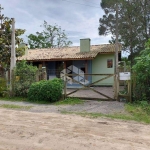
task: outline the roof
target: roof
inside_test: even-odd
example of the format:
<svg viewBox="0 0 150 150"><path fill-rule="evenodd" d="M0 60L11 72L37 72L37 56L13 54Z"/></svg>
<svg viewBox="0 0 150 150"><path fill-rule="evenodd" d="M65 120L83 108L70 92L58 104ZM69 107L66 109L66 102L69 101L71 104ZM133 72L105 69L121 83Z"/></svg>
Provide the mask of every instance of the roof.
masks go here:
<svg viewBox="0 0 150 150"><path fill-rule="evenodd" d="M54 60L67 60L72 59L70 60L76 59L74 60L88 59L92 59L96 57L99 53L114 53L115 51L115 44L104 44L100 45L92 45L89 52L80 52L80 48L79 46L69 47L58 48L40 49L29 49L26 55L23 56L18 58L18 60L25 60L36 61L40 61L45 60L43 61ZM119 44L119 53L121 50L121 44Z"/></svg>

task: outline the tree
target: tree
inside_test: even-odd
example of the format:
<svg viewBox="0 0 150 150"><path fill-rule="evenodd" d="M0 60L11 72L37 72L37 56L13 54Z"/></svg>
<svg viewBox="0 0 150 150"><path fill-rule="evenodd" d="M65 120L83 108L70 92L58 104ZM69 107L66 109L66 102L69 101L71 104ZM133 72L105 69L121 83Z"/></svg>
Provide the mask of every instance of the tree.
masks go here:
<svg viewBox="0 0 150 150"><path fill-rule="evenodd" d="M115 39L116 19L115 14L116 16L116 5L118 5L119 11L118 19L118 23L119 41L122 43L124 50L129 50L129 51L131 55L131 66L133 62L133 55L137 53L144 48L144 45L150 36L150 4L149 0L138 0L140 1L134 0L120 0L114 1L106 0L102 0L101 5L101 6L105 13L102 18L100 18L99 22L99 26L98 31L99 29L99 35L105 35L112 34L112 40L108 41L111 43L114 43Z"/></svg>
<svg viewBox="0 0 150 150"><path fill-rule="evenodd" d="M68 46L72 44L72 42L70 41L68 41L68 39L66 35L64 30L63 30L57 25L54 26L50 25L45 21L44 21L43 25L40 26L44 28L45 29L41 32L36 32L35 36L34 34L30 34L28 37L27 35L28 39L28 44L29 44L31 49L40 48L53 48L57 47L58 48Z"/></svg>
<svg viewBox="0 0 150 150"><path fill-rule="evenodd" d="M0 18L1 22L0 27L0 64L1 64L3 68L8 69L10 66L11 49L11 27L12 19L11 19L0 14ZM15 38L16 44L19 44L22 40L19 36L23 34L26 31L21 29L16 29L15 32ZM16 46L16 56L19 57L17 56L22 56L24 54L24 50L26 50L22 47L23 48L17 48ZM2 9L0 5L0 10L4 9L3 8Z"/></svg>
<svg viewBox="0 0 150 150"><path fill-rule="evenodd" d="M145 49L141 51L139 57L136 57L135 59L136 63L133 66L133 70L134 74L133 78L134 90L133 89L134 99L137 100L145 100L150 101L150 79L149 81L150 77L150 38L147 43L145 45Z"/></svg>

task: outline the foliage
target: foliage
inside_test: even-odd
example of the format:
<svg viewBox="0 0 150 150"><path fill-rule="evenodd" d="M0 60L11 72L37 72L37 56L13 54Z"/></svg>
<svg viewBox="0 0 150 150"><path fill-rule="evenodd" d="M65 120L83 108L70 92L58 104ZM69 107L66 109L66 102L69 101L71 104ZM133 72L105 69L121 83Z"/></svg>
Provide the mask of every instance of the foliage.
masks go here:
<svg viewBox="0 0 150 150"><path fill-rule="evenodd" d="M36 77L37 67L30 65L32 64L27 64L26 61L19 61L21 62L17 62L16 68L14 72L14 90L15 96L18 96L27 97L28 90L31 84L35 82L36 82Z"/></svg>
<svg viewBox="0 0 150 150"><path fill-rule="evenodd" d="M131 62L131 66L132 65L133 57L137 53L144 48L145 43L148 39L150 35L149 34L150 30L149 25L150 27L150 5L149 0L144 0L140 1L134 0L117 0L113 1L107 0L102 0L101 5L101 6L105 13L101 19L100 17L99 24L99 35L107 35L112 34L112 39L109 43L114 43L115 42L116 32L116 19L117 21L116 15L117 5L118 7L118 27L119 41L122 43L124 50L128 50L131 54L130 58Z"/></svg>
<svg viewBox="0 0 150 150"><path fill-rule="evenodd" d="M130 103L126 105L126 111L132 116L133 120L135 120L141 122L150 123L150 106L148 102L144 101L139 101L141 102L130 104Z"/></svg>
<svg viewBox="0 0 150 150"><path fill-rule="evenodd" d="M84 102L85 101L78 99L80 98L73 98L69 97L71 98L67 98L64 100L59 101L54 104L57 105L70 105L83 104Z"/></svg>
<svg viewBox="0 0 150 150"><path fill-rule="evenodd" d="M55 78L56 79L45 81L46 80L42 80L38 82L32 84L29 90L28 95L28 99L31 101L47 101L54 102L59 100L62 96L63 83L61 79Z"/></svg>
<svg viewBox="0 0 150 150"><path fill-rule="evenodd" d="M150 45L149 47L150 43L150 38L149 40L146 44L146 46L145 50L141 51L140 56L136 58L135 59L136 63L133 67L133 71L135 75L133 77L135 83L133 91L134 97L135 100L146 101L144 100L150 101L150 79L149 81L150 77Z"/></svg>
<svg viewBox="0 0 150 150"><path fill-rule="evenodd" d="M0 78L0 96L5 96L7 91L6 79L1 77Z"/></svg>
<svg viewBox="0 0 150 150"><path fill-rule="evenodd" d="M1 15L0 18L2 22L2 24L0 30L0 64L4 67L2 68L6 68L8 69L10 65L11 48L11 35L12 19L9 18L4 16L5 15ZM23 34L24 34L25 30L20 29L16 29L15 32L15 38L16 44L18 44L23 41L22 40L19 36ZM17 56L21 56L23 55L25 50L23 46L23 48L17 48L16 46L16 56L19 57ZM0 10L2 9L0 6Z"/></svg>
<svg viewBox="0 0 150 150"><path fill-rule="evenodd" d="M44 28L45 29L41 32L36 32L35 36L34 34L30 34L28 37L28 42L30 46L31 49L40 48L52 48L57 47L57 48L71 45L73 43L70 41L68 41L68 39L66 35L64 30L60 29L62 28L57 25L53 25L55 26L49 25L45 20L43 24L43 25L40 26Z"/></svg>

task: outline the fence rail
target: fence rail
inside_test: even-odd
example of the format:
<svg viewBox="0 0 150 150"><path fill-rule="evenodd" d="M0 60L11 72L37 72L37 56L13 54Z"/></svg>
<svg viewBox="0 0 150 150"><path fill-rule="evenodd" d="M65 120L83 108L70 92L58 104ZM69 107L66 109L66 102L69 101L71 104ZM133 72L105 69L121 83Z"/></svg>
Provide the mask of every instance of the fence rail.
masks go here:
<svg viewBox="0 0 150 150"><path fill-rule="evenodd" d="M67 77L84 75L82 74L64 74L64 84L65 82L64 87L64 98L65 98L72 94L84 89L88 89L93 91L98 94L106 98L105 100L114 100L114 95L113 98L109 96L108 95L96 90L93 88L91 87L93 86L97 83L107 79L111 77L114 77L114 74L83 74L86 76L97 76L101 77L97 80L88 84L83 84L82 82L75 80L72 78L72 80L82 86L82 88L77 89L69 93L67 93ZM95 98L93 97L89 97L93 99ZM101 98L98 99L101 100Z"/></svg>

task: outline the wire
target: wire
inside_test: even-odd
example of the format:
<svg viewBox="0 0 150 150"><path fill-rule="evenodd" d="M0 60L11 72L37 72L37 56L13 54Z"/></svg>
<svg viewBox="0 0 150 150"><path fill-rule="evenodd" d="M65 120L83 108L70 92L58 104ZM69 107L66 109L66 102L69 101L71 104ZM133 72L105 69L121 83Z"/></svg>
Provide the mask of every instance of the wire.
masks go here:
<svg viewBox="0 0 150 150"><path fill-rule="evenodd" d="M78 3L71 1L67 0L63 0L61 1L66 1L72 3L80 5L82 5L90 7L101 8L99 7L94 6L90 5L89 5Z"/></svg>

